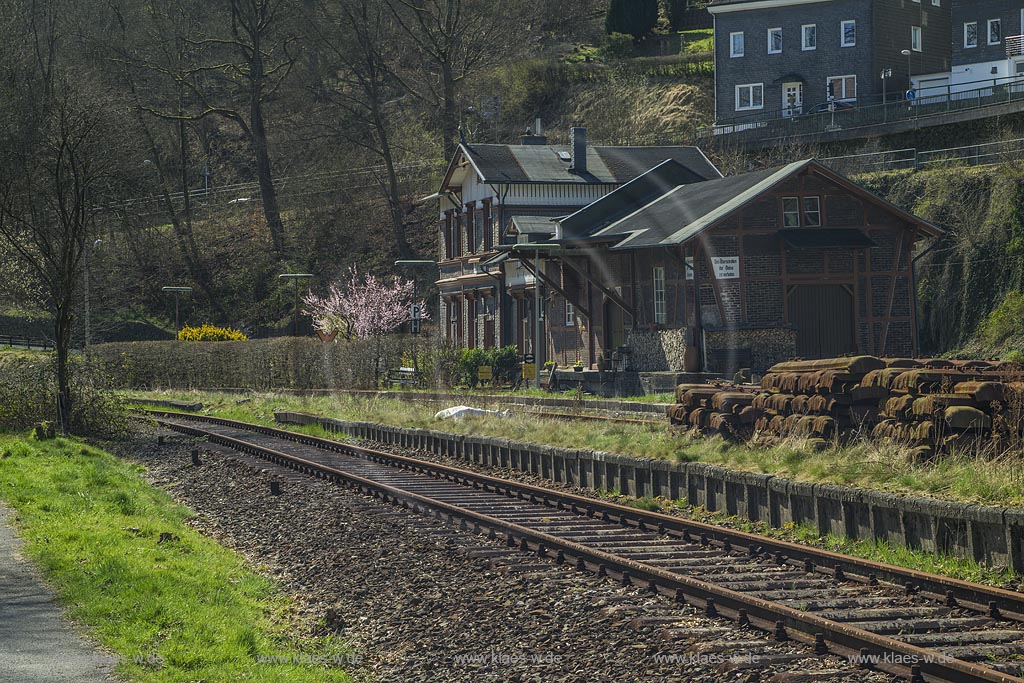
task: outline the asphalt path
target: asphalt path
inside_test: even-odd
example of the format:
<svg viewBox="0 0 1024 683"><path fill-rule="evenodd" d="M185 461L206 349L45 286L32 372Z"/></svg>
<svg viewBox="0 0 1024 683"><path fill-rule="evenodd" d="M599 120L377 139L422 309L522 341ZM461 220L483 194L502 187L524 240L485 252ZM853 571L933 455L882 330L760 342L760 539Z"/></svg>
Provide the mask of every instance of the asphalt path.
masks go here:
<svg viewBox="0 0 1024 683"><path fill-rule="evenodd" d="M38 570L22 553L23 545L12 527L13 511L0 502L0 683L110 683L113 679L108 675L116 663L114 657L99 650L75 630L55 601L55 594L46 584Z"/></svg>

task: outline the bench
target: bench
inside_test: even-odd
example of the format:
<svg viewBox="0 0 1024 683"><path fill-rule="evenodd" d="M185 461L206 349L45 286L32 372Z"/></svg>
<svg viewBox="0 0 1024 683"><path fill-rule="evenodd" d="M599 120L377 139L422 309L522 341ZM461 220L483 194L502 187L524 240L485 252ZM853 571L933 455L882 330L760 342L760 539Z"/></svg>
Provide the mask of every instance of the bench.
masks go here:
<svg viewBox="0 0 1024 683"><path fill-rule="evenodd" d="M388 372L388 377L387 382L389 386L411 386L418 387L422 385L423 378L421 373L412 368L404 367L393 369Z"/></svg>

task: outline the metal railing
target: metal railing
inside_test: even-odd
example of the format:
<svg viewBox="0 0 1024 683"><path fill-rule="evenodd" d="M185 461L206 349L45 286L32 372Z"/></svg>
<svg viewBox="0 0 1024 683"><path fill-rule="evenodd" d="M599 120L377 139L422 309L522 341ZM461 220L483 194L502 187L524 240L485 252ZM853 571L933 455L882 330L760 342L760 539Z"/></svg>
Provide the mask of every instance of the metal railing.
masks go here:
<svg viewBox="0 0 1024 683"><path fill-rule="evenodd" d="M907 120L921 119L956 112L995 106L1024 99L1024 75L988 79L953 85L923 87L914 99L900 99L882 104L864 105L863 99L859 101L860 106L835 111L785 116L782 108L768 112L762 111L720 122L698 131L698 136L705 138L756 131L756 137L763 138L821 134L833 129L832 124L841 129L861 128Z"/></svg>
<svg viewBox="0 0 1024 683"><path fill-rule="evenodd" d="M22 336L0 335L0 347L6 346L10 347L34 349L47 350L54 350L54 344L51 340L40 338L33 338Z"/></svg>
<svg viewBox="0 0 1024 683"><path fill-rule="evenodd" d="M925 169L938 166L958 163L971 166L987 166L1018 160L1024 157L1024 138L1013 139L952 148L922 151L915 148L910 148L861 154L823 158L819 160L837 171L846 174L907 169Z"/></svg>

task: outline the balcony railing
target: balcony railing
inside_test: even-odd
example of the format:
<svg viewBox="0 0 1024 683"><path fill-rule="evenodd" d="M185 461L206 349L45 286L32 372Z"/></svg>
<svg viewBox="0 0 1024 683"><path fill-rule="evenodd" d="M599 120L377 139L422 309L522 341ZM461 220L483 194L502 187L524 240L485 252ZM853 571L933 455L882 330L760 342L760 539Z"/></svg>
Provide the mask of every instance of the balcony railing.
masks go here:
<svg viewBox="0 0 1024 683"><path fill-rule="evenodd" d="M1024 35L1018 35L1005 38L1006 51L1007 57L1010 58L1024 56Z"/></svg>
<svg viewBox="0 0 1024 683"><path fill-rule="evenodd" d="M865 104L866 98L859 98L856 106L851 109L839 109L835 112L824 112L787 117L785 110L762 111L726 120L719 120L715 125L698 131L700 137L739 134L743 137L769 138L819 134L831 128L834 119L835 126L841 129L849 129L888 124L903 120L924 118L947 113L988 107L1024 99L1024 76L1012 76L952 85L934 86L926 85L916 91L914 99L908 100L901 94L889 96L889 101L884 104Z"/></svg>

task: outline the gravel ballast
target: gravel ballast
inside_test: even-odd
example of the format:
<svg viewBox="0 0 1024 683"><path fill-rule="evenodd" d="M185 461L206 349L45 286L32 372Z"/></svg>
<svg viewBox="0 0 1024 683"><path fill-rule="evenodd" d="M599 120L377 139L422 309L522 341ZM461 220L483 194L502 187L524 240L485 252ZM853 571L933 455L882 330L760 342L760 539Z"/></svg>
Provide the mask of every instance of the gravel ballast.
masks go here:
<svg viewBox="0 0 1024 683"><path fill-rule="evenodd" d="M772 642L762 633L698 614L694 609L505 548L503 544L450 528L429 518L383 504L324 481L306 477L236 453L216 450L175 434L157 446L156 432L141 432L115 449L147 467L150 481L169 490L182 503L197 511L194 527L244 554L261 570L273 575L296 599L308 629L337 629L350 641L352 658L336 663L360 681L581 681L637 682L664 681L767 681L778 671L837 671L834 680L882 682L890 676L853 671L842 659L831 656L794 662L794 654L808 655L808 650L799 644ZM200 447L202 466L191 465L190 450ZM281 495L271 494L270 480L280 481ZM750 657L760 658L760 666L750 667Z"/></svg>

